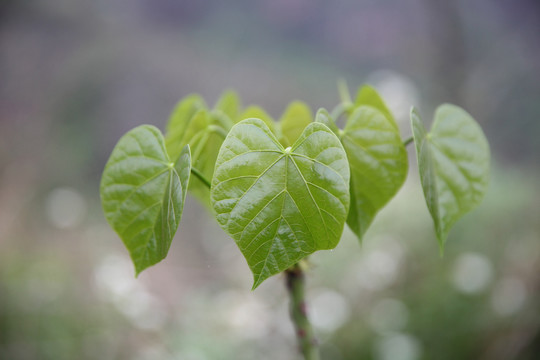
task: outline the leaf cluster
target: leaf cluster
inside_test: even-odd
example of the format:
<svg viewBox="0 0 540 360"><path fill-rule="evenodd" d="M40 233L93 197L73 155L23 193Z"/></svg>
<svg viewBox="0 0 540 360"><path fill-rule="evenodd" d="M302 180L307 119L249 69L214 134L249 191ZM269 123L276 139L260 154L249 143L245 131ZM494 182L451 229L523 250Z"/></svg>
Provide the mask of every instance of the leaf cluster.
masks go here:
<svg viewBox="0 0 540 360"><path fill-rule="evenodd" d="M171 114L164 136L155 126L141 125L122 137L114 149L104 171L100 190L105 217L129 250L137 273L165 258L180 221L187 190L208 207L224 231L236 242L254 275L253 289L270 276L285 270L315 251L334 248L338 244L345 224L361 239L379 211L393 198L405 181L408 171L407 152L394 117L375 89L365 84L358 91L353 101L345 88L341 87L342 101L330 112L321 108L314 115L309 106L299 101L292 101L277 121L260 107L253 105L243 108L236 93L227 90L211 109L199 95L190 95L179 102ZM489 172L489 146L481 129L472 117L459 107L445 103L437 109L431 131L427 132L415 108L410 113L421 182L427 205L434 222L437 237L442 250L451 226L480 202L486 190ZM339 118L345 121L342 129L335 123Z"/></svg>

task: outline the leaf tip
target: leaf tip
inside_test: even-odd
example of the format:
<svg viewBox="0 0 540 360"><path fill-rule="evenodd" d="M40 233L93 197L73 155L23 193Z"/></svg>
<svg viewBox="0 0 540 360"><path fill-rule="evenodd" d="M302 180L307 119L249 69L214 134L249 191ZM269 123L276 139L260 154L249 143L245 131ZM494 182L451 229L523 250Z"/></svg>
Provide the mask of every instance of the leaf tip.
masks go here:
<svg viewBox="0 0 540 360"><path fill-rule="evenodd" d="M348 85L345 79L343 78L339 78L337 82L337 86L339 95L342 102L345 103L351 103L352 101Z"/></svg>
<svg viewBox="0 0 540 360"><path fill-rule="evenodd" d="M414 121L414 119L420 120L420 115L418 110L415 106L411 106L410 109L410 117L411 121Z"/></svg>
<svg viewBox="0 0 540 360"><path fill-rule="evenodd" d="M378 95L377 91L374 86L368 83L363 83L358 89L357 96L357 100L361 98L360 95L362 95L368 93L377 93L377 95Z"/></svg>
<svg viewBox="0 0 540 360"><path fill-rule="evenodd" d="M363 236L365 231L360 227L359 221L355 215L357 211L355 207L353 207L354 205L352 201L351 203L351 208L350 208L348 217L346 223L349 228L354 235L354 236L357 240L359 245L361 246L363 242Z"/></svg>
<svg viewBox="0 0 540 360"><path fill-rule="evenodd" d="M145 265L138 264L135 262L134 261L135 274L135 278L138 278L139 276L148 266L143 266Z"/></svg>
<svg viewBox="0 0 540 360"><path fill-rule="evenodd" d="M436 226L436 235L438 242L439 248L439 252L441 259L444 255L444 250L446 241L448 237L448 230L441 229L439 226Z"/></svg>
<svg viewBox="0 0 540 360"><path fill-rule="evenodd" d="M191 167L191 148L189 144L186 144L182 149L178 158L176 161L178 163L184 159L185 158L189 167Z"/></svg>
<svg viewBox="0 0 540 360"><path fill-rule="evenodd" d="M444 246L445 246L443 241L439 241L439 254L440 258L443 258L444 256Z"/></svg>
<svg viewBox="0 0 540 360"><path fill-rule="evenodd" d="M316 120L319 117L323 116L329 118L330 118L330 115L328 111L323 107L322 107L317 110L315 118Z"/></svg>
<svg viewBox="0 0 540 360"><path fill-rule="evenodd" d="M362 247L363 243L363 234L359 234L355 233L355 236L357 240L359 246Z"/></svg>
<svg viewBox="0 0 540 360"><path fill-rule="evenodd" d="M456 105L449 103L443 103L439 105L436 110L435 113L440 110L442 111L447 110L462 111L466 111L462 108Z"/></svg>
<svg viewBox="0 0 540 360"><path fill-rule="evenodd" d="M251 291L253 291L263 282L269 277L265 276L261 275L263 274L254 274L254 281L252 286Z"/></svg>

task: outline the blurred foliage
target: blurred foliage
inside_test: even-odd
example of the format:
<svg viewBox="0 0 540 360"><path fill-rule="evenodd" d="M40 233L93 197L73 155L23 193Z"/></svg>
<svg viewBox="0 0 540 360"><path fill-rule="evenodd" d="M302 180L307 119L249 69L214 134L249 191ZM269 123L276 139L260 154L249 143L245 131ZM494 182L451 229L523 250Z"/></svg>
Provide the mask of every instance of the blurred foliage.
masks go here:
<svg viewBox="0 0 540 360"><path fill-rule="evenodd" d="M0 291L0 359L294 359L295 349L282 280L277 276L250 293L250 273L233 241L227 239L199 206L189 199L182 232L173 242L169 258L136 280L120 240L107 228L99 207L98 184L106 159L121 134L141 123L151 123L163 128L176 101L193 91L214 100L224 88L235 88L246 102L260 104L276 119L291 98L298 98L315 108L335 105L335 80L343 76L353 88L367 80L380 91L398 120L404 138L409 135L406 118L413 103L429 115L437 102L456 101L480 122L492 147L494 163L490 190L481 207L459 222L450 234L444 257L440 258L417 177L412 176L391 206L383 210L360 247L349 232L334 251L311 257L309 307L326 359L536 359L540 351L540 201L539 197L540 111L540 12L536 1L491 2L399 1L244 1L237 2L152 0L92 2L49 0L39 2L9 1L0 4Z"/></svg>

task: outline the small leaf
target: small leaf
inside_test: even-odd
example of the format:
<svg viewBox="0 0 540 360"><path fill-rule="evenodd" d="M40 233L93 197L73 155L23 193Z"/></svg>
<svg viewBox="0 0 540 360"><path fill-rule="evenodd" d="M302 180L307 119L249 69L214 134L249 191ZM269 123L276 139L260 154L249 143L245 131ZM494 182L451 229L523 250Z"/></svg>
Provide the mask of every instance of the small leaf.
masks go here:
<svg viewBox="0 0 540 360"><path fill-rule="evenodd" d="M398 130L393 120L387 117L379 110L370 106L359 106L350 116L341 137L342 142L347 154L351 170L351 180L350 184L351 202L347 223L360 240L379 210L386 205L391 198L396 194L404 182L407 175L408 167L407 154Z"/></svg>
<svg viewBox="0 0 540 360"><path fill-rule="evenodd" d="M348 85L345 79L339 79L337 84L339 96L342 104L348 104L352 103L351 96L350 94Z"/></svg>
<svg viewBox="0 0 540 360"><path fill-rule="evenodd" d="M198 111L207 107L203 99L198 94L192 94L181 100L175 107L169 119L166 129L166 139L167 149L172 159L175 159L180 153L185 144L187 143L184 139L186 131L191 119L197 111Z"/></svg>
<svg viewBox="0 0 540 360"><path fill-rule="evenodd" d="M265 122L265 123L270 129L275 134L275 123L271 116L263 109L255 105L251 105L244 110L242 114L238 117L236 123L246 119L251 118L256 118L260 119Z"/></svg>
<svg viewBox="0 0 540 360"><path fill-rule="evenodd" d="M219 153L212 183L211 200L218 223L236 242L253 272L255 288L267 278L288 268L306 256L318 250L334 248L339 241L345 221L349 204L349 170L346 155L338 138L324 125L317 123L309 124L293 146L285 149L264 123L258 119L247 119L235 125L229 133Z"/></svg>
<svg viewBox="0 0 540 360"><path fill-rule="evenodd" d="M334 120L325 108L320 108L317 112L317 113L315 117L315 122L318 122L323 124L327 126L336 136L340 136L340 130L337 126Z"/></svg>
<svg viewBox="0 0 540 360"><path fill-rule="evenodd" d="M285 110L279 122L279 128L281 136L280 140L283 146L290 146L297 140L304 130L312 121L313 117L310 108L305 103L298 101L294 101Z"/></svg>
<svg viewBox="0 0 540 360"><path fill-rule="evenodd" d="M228 131L234 125L230 115L236 116L239 104L239 100L237 94L231 91L226 91L219 99L214 110L209 111L204 102L198 95L192 95L182 100L173 113L167 127L167 132L165 137L167 150L172 160L178 156L180 151L185 145L189 144L192 150L192 164L208 179L212 178L215 162L220 147ZM196 177L190 182L189 191L204 205L209 207L209 188Z"/></svg>
<svg viewBox="0 0 540 360"><path fill-rule="evenodd" d="M363 85L358 91L357 96L355 101L355 105L358 106L364 105L374 107L385 115L397 129L398 127L393 116L382 98L376 90L372 86L368 85Z"/></svg>
<svg viewBox="0 0 540 360"><path fill-rule="evenodd" d="M440 248L442 252L450 229L456 221L480 203L487 189L489 177L489 145L480 127L472 117L462 109L454 105L444 104L437 108L433 125L431 131L427 134L417 111L413 108L411 112L411 119L421 181L427 205L433 219Z"/></svg>
<svg viewBox="0 0 540 360"><path fill-rule="evenodd" d="M232 120L237 118L240 107L240 99L237 93L231 90L226 90L221 96L218 100L214 108L215 109L221 111L226 115Z"/></svg>
<svg viewBox="0 0 540 360"><path fill-rule="evenodd" d="M152 126L144 125L131 130L121 138L115 147L105 167L101 182L100 190L103 209L107 220L123 241L130 253L137 275L146 268L157 263L166 257L172 240L180 222L186 195L187 186L189 181L191 167L189 146L184 147L176 163L171 162L167 154L163 137L160 131Z"/></svg>
<svg viewBox="0 0 540 360"><path fill-rule="evenodd" d="M189 144L192 152L192 165L196 168L208 179L212 179L216 158L222 143L226 135L226 131L221 125L219 118L210 113L206 109L202 109L193 115L185 128L180 144L182 146ZM209 190L207 186L197 178L194 177L190 183L189 189L194 196L206 206L210 206L209 197ZM172 145L176 148L179 146L171 140L167 142L168 148ZM168 134L166 139L169 140Z"/></svg>
<svg viewBox="0 0 540 360"><path fill-rule="evenodd" d="M223 129L224 132L226 136L226 134L234 124L233 120L227 115L221 111L217 110L213 109L215 110L210 111L209 115L211 119L211 123L216 125Z"/></svg>

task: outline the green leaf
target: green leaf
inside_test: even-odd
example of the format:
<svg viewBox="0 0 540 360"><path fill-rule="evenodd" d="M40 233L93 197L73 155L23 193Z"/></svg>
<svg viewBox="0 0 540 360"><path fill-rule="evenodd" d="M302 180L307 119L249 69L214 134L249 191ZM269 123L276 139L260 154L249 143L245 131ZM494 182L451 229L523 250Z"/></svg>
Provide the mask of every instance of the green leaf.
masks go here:
<svg viewBox="0 0 540 360"><path fill-rule="evenodd" d="M349 90L349 88L345 79L339 79L337 84L339 96L342 104L348 104L352 103L351 96Z"/></svg>
<svg viewBox="0 0 540 360"><path fill-rule="evenodd" d="M315 122L318 122L323 124L327 126L335 135L340 136L340 130L337 126L334 120L327 110L323 108L320 108L317 112L316 116L315 117Z"/></svg>
<svg viewBox="0 0 540 360"><path fill-rule="evenodd" d="M171 162L167 154L163 137L160 131L153 126L144 125L131 130L121 138L115 147L105 167L101 182L100 190L103 209L107 220L123 241L130 253L137 275L146 268L157 263L166 257L172 240L180 222L190 175L191 164L189 146L184 147L176 162Z"/></svg>
<svg viewBox="0 0 540 360"><path fill-rule="evenodd" d="M232 120L237 118L240 107L240 99L236 92L230 90L226 90L221 96L218 100L214 108L216 110L221 111Z"/></svg>
<svg viewBox="0 0 540 360"><path fill-rule="evenodd" d="M237 122L250 118L256 118L260 119L265 122L265 123L270 129L275 134L275 123L271 116L262 108L254 105L250 105L252 106L247 107L237 119L236 123Z"/></svg>
<svg viewBox="0 0 540 360"><path fill-rule="evenodd" d="M421 181L428 209L433 219L438 240L442 252L450 229L457 220L480 203L487 189L489 177L489 169L490 155L488 143L480 127L472 117L462 109L454 105L444 104L437 108L431 131L427 134L417 110L413 108L411 112L411 119Z"/></svg>
<svg viewBox="0 0 540 360"><path fill-rule="evenodd" d="M284 148L263 121L256 119L248 119L234 125L223 144L218 157L211 190L211 201L219 224L236 242L253 272L255 288L267 278L288 268L306 256L318 250L334 248L339 241L346 218L349 205L349 170L346 155L338 138L322 123L310 123L292 147Z"/></svg>
<svg viewBox="0 0 540 360"><path fill-rule="evenodd" d="M192 150L192 163L206 179L211 179L213 174L214 166L220 146L237 115L239 104L239 99L236 93L232 91L226 91L219 99L214 110L209 111L204 102L198 95L191 95L181 101L173 113L167 127L167 132L165 137L167 150L171 158L175 159L185 145L189 144ZM199 178L195 178L190 182L189 189L194 196L206 206L210 208L209 189Z"/></svg>
<svg viewBox="0 0 540 360"><path fill-rule="evenodd" d="M398 127L393 116L382 98L378 93L372 86L368 85L363 85L358 91L355 103L356 106L360 106L364 105L374 107L385 115L397 129Z"/></svg>
<svg viewBox="0 0 540 360"><path fill-rule="evenodd" d="M279 130L281 135L280 140L283 146L290 146L297 140L304 130L312 121L313 117L310 108L305 103L298 101L294 101L285 110L279 122Z"/></svg>
<svg viewBox="0 0 540 360"><path fill-rule="evenodd" d="M223 129L224 134L226 137L226 134L234 124L233 120L227 115L221 111L219 110L214 110L210 111L209 115L211 119L211 123L216 125L222 129Z"/></svg>
<svg viewBox="0 0 540 360"><path fill-rule="evenodd" d="M207 111L206 109L202 109L192 116L184 130L184 134L180 142L180 146L190 145L192 156L192 163L193 167L197 168L206 179L211 179L213 175L215 161L222 143L226 135L226 130L221 126L220 117ZM206 206L210 206L210 195L208 187L200 180L194 177L190 183L189 188L190 192L200 201ZM177 143L170 139L168 133L167 138L167 150L172 145L174 149L178 147Z"/></svg>
<svg viewBox="0 0 540 360"><path fill-rule="evenodd" d="M351 194L351 204L348 216L347 223L360 240L378 212L398 191L406 179L408 168L407 154L399 133L394 121L372 106L359 106L350 116L341 137L342 142L348 156L351 172L350 190Z"/></svg>
<svg viewBox="0 0 540 360"><path fill-rule="evenodd" d="M173 160L178 157L182 149L187 143L185 140L186 131L191 119L197 111L198 111L207 107L203 99L197 94L191 94L180 101L175 107L169 119L166 129L166 143L168 152Z"/></svg>

